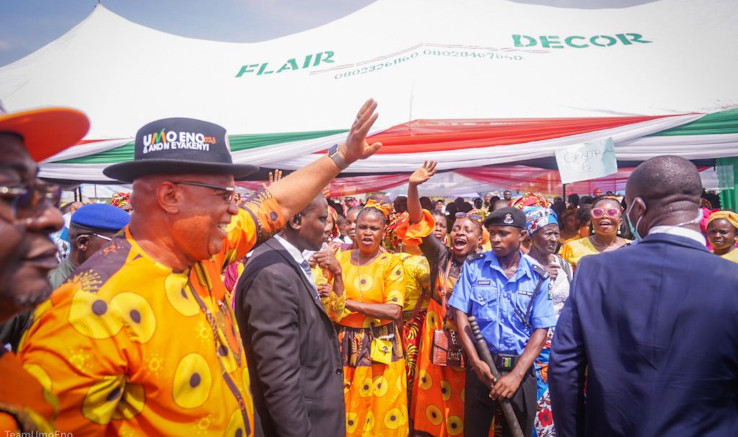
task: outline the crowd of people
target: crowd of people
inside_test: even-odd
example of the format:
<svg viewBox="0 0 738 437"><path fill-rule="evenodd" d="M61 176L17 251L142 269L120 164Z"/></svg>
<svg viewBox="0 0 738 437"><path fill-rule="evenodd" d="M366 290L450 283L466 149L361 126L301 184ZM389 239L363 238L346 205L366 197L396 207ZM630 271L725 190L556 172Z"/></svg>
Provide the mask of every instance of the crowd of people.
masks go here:
<svg viewBox="0 0 738 437"><path fill-rule="evenodd" d="M360 202L355 198L330 199L324 187L354 161L367 158L382 146L365 138L377 117L375 101L368 100L359 111L345 141L313 163L283 178L277 170L262 190L241 196L233 182L254 173L255 166L232 163L225 128L199 119L174 118L152 121L136 133L134 160L106 167L105 175L133 185L132 195L118 195L112 204L69 205L65 215L59 210L60 188L37 178L38 162L81 140L90 125L82 112L58 108L0 115L0 232L3 239L0 268L0 343L0 428L9 432L134 435L326 436L575 436L732 435L738 424L738 337L734 332L738 303L738 213L716 209L705 196L696 167L680 157L664 156L648 159L634 170L623 194L609 192L548 198L538 193L488 193L473 199L438 200L420 196L420 187L437 173L437 162L427 161L408 177L408 193L393 199L377 193ZM204 150L144 149L143 138L152 132L199 132L213 140ZM710 284L701 282L703 272L711 272Z"/></svg>

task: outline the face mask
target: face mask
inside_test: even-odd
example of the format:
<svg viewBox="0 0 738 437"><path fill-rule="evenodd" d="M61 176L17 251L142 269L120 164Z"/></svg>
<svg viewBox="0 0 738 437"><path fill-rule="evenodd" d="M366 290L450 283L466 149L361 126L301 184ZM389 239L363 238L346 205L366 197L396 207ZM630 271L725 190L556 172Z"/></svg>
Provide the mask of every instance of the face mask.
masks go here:
<svg viewBox="0 0 738 437"><path fill-rule="evenodd" d="M638 227L641 220L643 216L639 217L634 227L631 220L629 214L635 202L635 200L640 198L635 198L629 207L625 214L625 217L629 227L631 233L634 237L635 241L639 243L642 241L642 238L638 231ZM671 226L678 227L694 224L699 224L703 217L702 212L698 209L696 218L682 223Z"/></svg>
<svg viewBox="0 0 738 437"><path fill-rule="evenodd" d="M644 239L642 238L638 231L638 226L643 216L639 217L639 218L634 226L630 217L630 211L631 211L636 199L641 199L636 197L631 203L628 208L625 214L625 218L627 222L630 232L633 235L636 242L639 243Z"/></svg>

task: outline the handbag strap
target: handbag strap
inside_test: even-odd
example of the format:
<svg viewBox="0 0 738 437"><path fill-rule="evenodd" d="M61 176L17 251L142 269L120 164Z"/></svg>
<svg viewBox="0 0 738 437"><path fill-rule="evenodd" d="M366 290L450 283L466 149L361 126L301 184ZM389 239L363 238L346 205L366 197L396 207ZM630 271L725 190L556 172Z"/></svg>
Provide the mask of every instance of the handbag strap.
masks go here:
<svg viewBox="0 0 738 437"><path fill-rule="evenodd" d="M442 302L442 308L444 312L444 318L443 316L444 325L445 326L448 315L446 296L447 296L447 285L451 267L452 265L452 256L449 256L446 267L444 275L442 277L442 290L441 294Z"/></svg>

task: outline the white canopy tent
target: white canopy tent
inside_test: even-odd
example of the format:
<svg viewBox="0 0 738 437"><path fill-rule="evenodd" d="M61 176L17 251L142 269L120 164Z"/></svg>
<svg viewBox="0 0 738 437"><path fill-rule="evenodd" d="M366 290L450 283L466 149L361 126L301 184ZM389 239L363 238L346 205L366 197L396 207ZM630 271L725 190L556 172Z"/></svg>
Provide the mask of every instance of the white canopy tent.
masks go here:
<svg viewBox="0 0 738 437"><path fill-rule="evenodd" d="M55 41L23 59L0 68L0 97L10 111L52 105L73 106L88 113L93 124L84 144L59 154L42 165L42 177L105 182L100 170L111 163L132 159L131 139L139 127L155 119L175 116L194 117L216 122L228 128L235 161L288 169L298 168L344 137L358 107L369 96L381 103L375 136L386 144L381 153L349 169L361 173L409 172L425 159L438 159L442 170L551 158L557 148L607 137L614 138L618 160L633 162L669 152L694 160L738 156L738 83L733 79L738 66L734 45L738 37L738 11L733 0L664 0L623 9L572 9L515 3L502 0L380 0L358 12L315 29L260 43L226 43L178 37L135 24L98 5L85 20Z"/></svg>

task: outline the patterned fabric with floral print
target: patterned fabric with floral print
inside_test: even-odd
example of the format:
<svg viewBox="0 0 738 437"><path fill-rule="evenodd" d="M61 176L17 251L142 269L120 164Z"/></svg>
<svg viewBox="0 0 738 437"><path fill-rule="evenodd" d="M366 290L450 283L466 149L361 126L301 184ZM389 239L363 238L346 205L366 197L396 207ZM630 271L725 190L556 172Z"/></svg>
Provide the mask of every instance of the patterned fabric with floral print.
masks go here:
<svg viewBox="0 0 738 437"><path fill-rule="evenodd" d="M226 299L227 292L220 278L224 266L242 257L260 241L283 226L284 220L279 205L264 192L243 205L228 227L222 251L208 260L198 262L186 271L176 271L155 260L140 246L127 228L77 269L69 281L54 292L49 300L37 310L34 323L21 343L19 355L25 367L33 367L40 374L48 376L48 388L60 400L60 411L56 423L58 430L76 435L253 435L253 406L250 393L248 369L233 311Z"/></svg>
<svg viewBox="0 0 738 437"><path fill-rule="evenodd" d="M344 390L348 436L374 435L391 437L408 435L407 387L404 356L399 338L402 334L393 321L374 319L359 313L353 313L347 310L347 314L337 324L339 341L343 358ZM367 303L403 305L405 281L401 260L395 254L383 253L368 265L356 266L351 261L351 251L338 252L337 257L343 272L346 299ZM372 344L375 339L390 341L389 363L380 362L372 358Z"/></svg>

